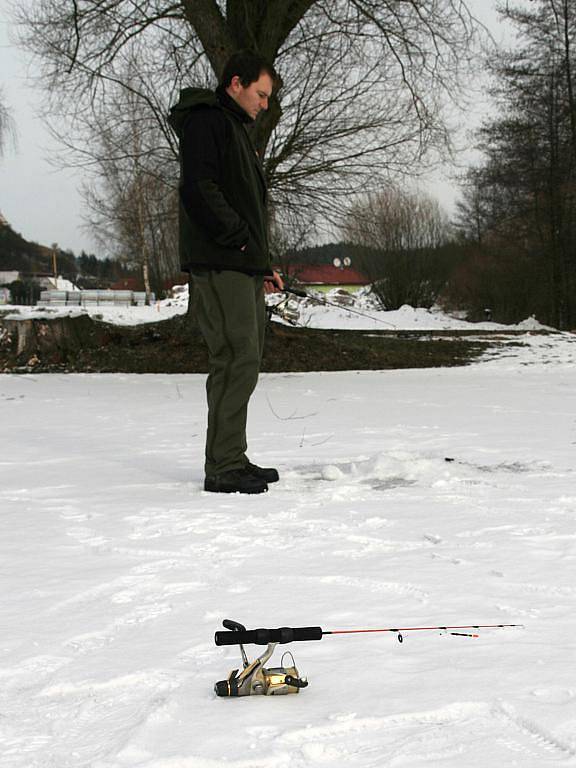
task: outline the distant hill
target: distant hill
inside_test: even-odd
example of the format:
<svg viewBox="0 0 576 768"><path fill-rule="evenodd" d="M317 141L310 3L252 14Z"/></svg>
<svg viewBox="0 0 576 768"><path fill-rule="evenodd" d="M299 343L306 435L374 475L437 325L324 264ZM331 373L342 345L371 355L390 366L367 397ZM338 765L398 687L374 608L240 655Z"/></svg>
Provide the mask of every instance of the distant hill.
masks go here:
<svg viewBox="0 0 576 768"><path fill-rule="evenodd" d="M77 258L72 251L57 249L57 267L58 275L71 281L80 289L106 289L122 282L131 281L135 284L130 290L144 290L140 268L128 265L120 260L109 257L102 259L93 254L87 254L83 250ZM27 240L14 230L0 212L0 272L20 272L20 281L27 284L41 276L53 275L53 249ZM159 296L163 296L164 282L153 273L152 278L152 290ZM170 286L177 280L173 278L168 281Z"/></svg>
<svg viewBox="0 0 576 768"><path fill-rule="evenodd" d="M0 271L16 270L23 273L45 273L52 272L52 249L26 240L19 233L15 232L9 224L0 214ZM58 255L59 272L63 274L76 274L77 270L74 255L59 250Z"/></svg>
<svg viewBox="0 0 576 768"><path fill-rule="evenodd" d="M43 272L48 271L48 255L45 249L38 245L27 241L18 233L13 230L6 221L0 218L0 270L15 270L25 272Z"/></svg>

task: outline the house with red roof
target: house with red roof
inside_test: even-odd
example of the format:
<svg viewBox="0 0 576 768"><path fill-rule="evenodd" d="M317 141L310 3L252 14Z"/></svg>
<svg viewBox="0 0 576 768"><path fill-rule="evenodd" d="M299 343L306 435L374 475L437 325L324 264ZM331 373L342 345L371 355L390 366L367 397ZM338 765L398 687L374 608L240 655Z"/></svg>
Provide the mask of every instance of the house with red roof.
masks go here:
<svg viewBox="0 0 576 768"><path fill-rule="evenodd" d="M338 289L353 293L361 288L370 284L369 279L361 272L349 266L337 266L330 264L311 265L307 264L291 264L281 270L286 277L294 278L299 284L310 287L323 292L327 292L334 289Z"/></svg>

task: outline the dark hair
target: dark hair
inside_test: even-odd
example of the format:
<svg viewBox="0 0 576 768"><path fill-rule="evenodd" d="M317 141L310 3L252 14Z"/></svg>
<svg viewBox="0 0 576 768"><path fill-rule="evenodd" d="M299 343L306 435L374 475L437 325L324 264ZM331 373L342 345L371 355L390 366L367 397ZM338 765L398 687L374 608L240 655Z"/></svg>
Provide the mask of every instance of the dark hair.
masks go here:
<svg viewBox="0 0 576 768"><path fill-rule="evenodd" d="M220 86L226 88L229 86L234 76L238 76L244 88L246 88L252 83L258 80L263 72L268 74L275 85L277 83L278 77L274 68L268 61L258 54L249 50L242 50L233 54L226 63L223 70L220 81Z"/></svg>

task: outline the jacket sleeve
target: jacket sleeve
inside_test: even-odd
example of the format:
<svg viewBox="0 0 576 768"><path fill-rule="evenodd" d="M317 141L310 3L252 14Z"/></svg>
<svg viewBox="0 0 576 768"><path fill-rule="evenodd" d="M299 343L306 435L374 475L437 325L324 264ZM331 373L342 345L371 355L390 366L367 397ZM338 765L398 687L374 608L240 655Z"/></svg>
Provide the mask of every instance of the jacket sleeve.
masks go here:
<svg viewBox="0 0 576 768"><path fill-rule="evenodd" d="M239 249L247 244L249 237L248 226L226 199L221 186L222 168L226 144L226 119L217 109L207 108L197 110L190 116L185 125L181 142L182 167L183 181L181 188L182 201L187 215L205 229L210 237L218 244L224 247Z"/></svg>

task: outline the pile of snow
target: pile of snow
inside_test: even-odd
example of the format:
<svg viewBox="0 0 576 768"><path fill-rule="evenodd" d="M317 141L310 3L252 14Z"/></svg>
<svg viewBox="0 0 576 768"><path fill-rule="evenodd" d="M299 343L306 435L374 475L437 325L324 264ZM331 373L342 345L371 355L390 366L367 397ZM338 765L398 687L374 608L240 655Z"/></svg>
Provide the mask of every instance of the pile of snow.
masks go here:
<svg viewBox="0 0 576 768"><path fill-rule="evenodd" d="M326 294L314 293L307 299L290 298L286 306L298 313L298 324L309 328L328 329L443 331L451 330L498 331L517 330L524 331L545 330L555 330L541 324L532 317L518 324L505 325L487 321L473 323L448 314L436 307L431 309L415 308L409 305L404 305L397 310L386 311L380 309L377 300L372 293L367 291L357 293L352 304L344 304L337 291L331 291ZM269 303L281 303L283 299L270 298Z"/></svg>
<svg viewBox="0 0 576 768"><path fill-rule="evenodd" d="M364 288L349 298L345 297L336 289L327 293L309 291L310 299L291 297L287 300L285 294L271 294L266 297L269 306L284 304L298 316L297 325L320 329L449 331L453 330L496 331L517 330L522 331L555 330L541 324L533 317L527 319L516 325L506 325L489 322L472 323L450 315L437 308L430 309L416 308L406 305L395 311L380 310L377 299L369 288ZM73 317L88 315L106 322L121 325L134 325L162 320L186 313L188 306L188 285L181 285L172 287L170 298L155 302L152 306L136 307L93 306L85 307L44 307L2 306L2 313L6 319ZM276 315L274 319L279 322L288 322ZM331 307L318 303L330 301Z"/></svg>
<svg viewBox="0 0 576 768"><path fill-rule="evenodd" d="M532 314L532 316L518 323L516 327L520 330L533 331L542 330L551 331L556 330L552 327L541 324Z"/></svg>

